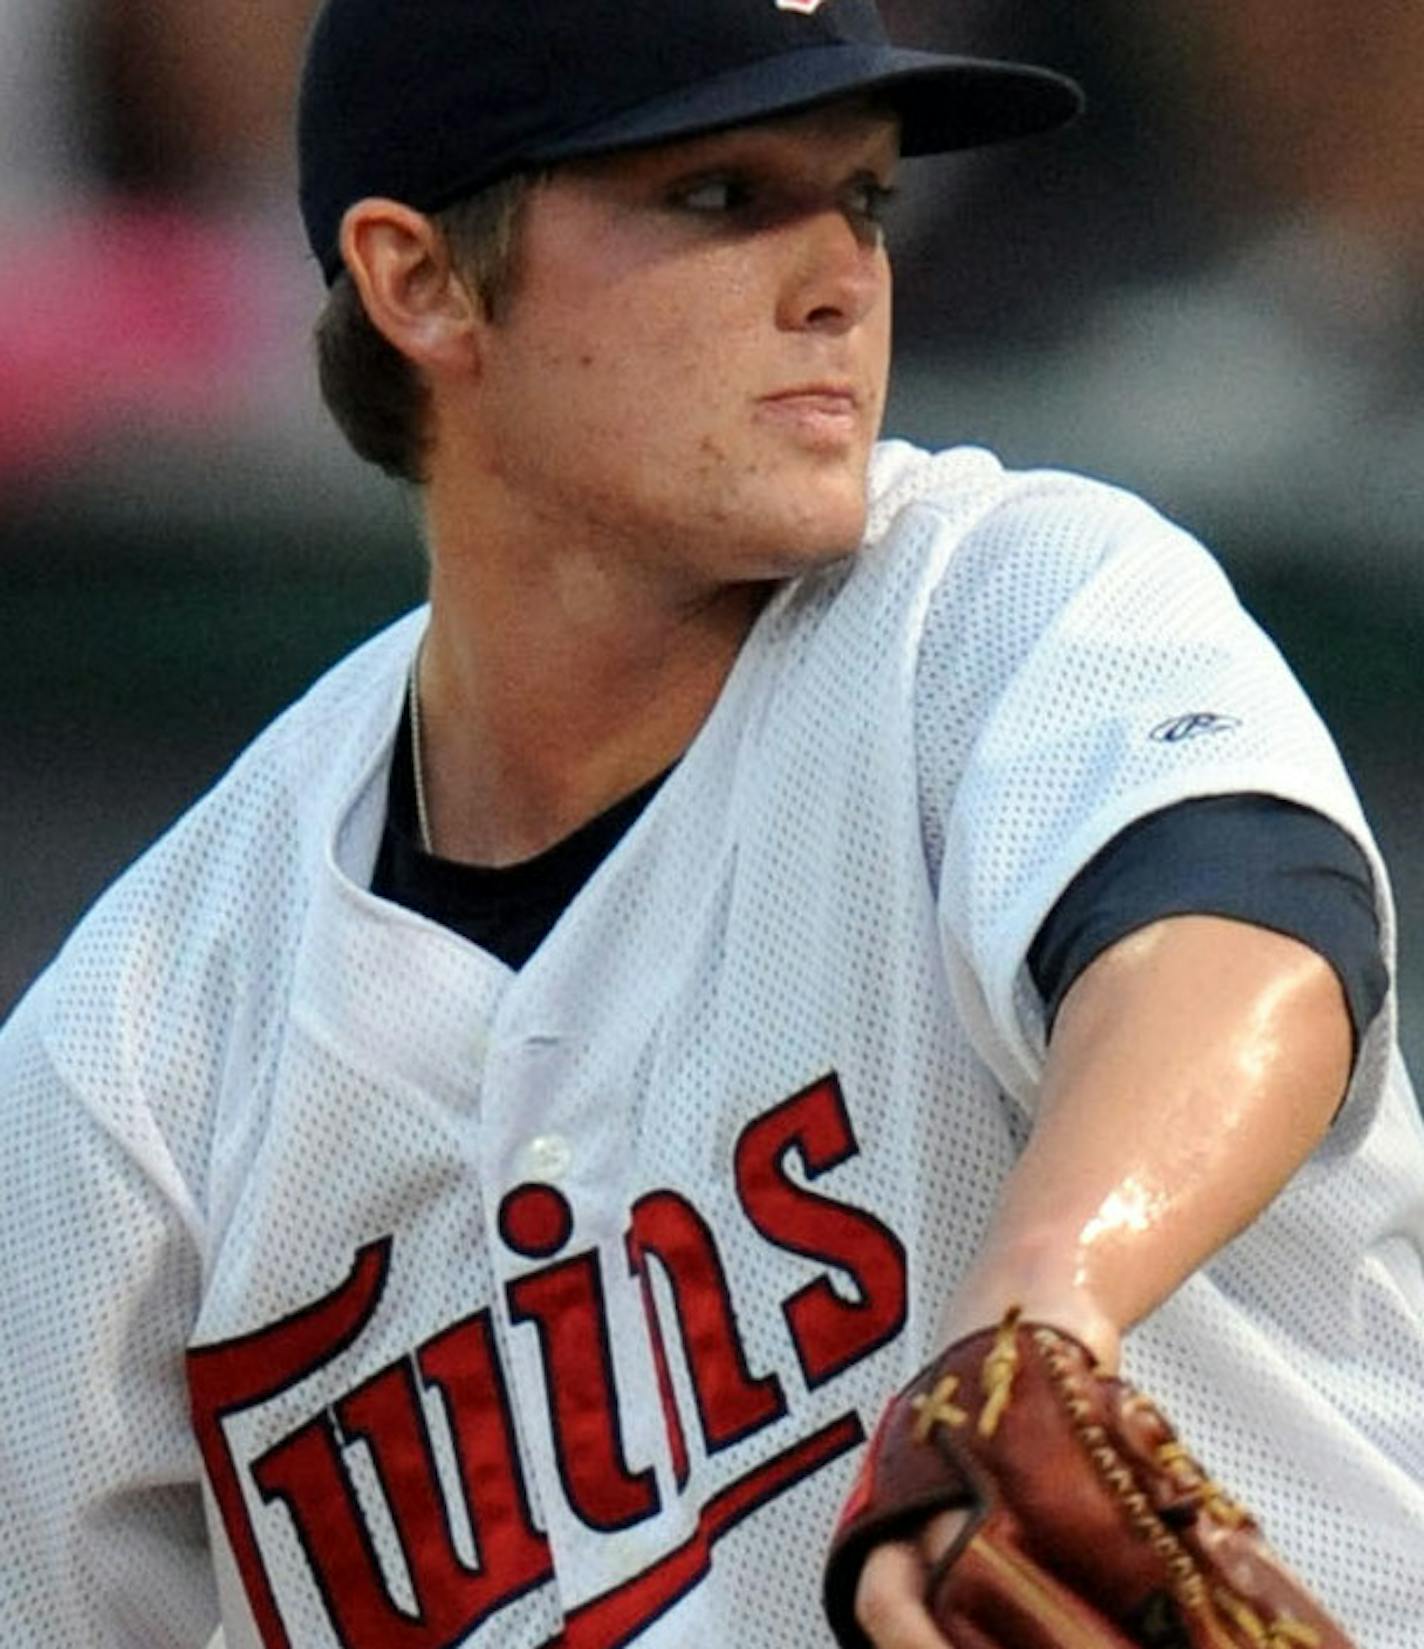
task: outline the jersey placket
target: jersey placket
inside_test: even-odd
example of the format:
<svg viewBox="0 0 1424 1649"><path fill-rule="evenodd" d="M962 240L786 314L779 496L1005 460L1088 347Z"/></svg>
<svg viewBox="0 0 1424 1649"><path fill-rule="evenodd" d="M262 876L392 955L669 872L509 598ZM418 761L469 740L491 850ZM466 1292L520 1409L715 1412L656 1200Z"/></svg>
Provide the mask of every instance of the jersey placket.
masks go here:
<svg viewBox="0 0 1424 1649"><path fill-rule="evenodd" d="M499 1294L495 1307L510 1378L511 1395L539 1516L550 1543L560 1602L567 1611L651 1567L673 1538L666 1516L673 1502L669 1443L646 1311L627 1245L636 1164L618 1113L626 1098L608 1075L609 1061L570 1034L530 1029L522 1013L496 1029L486 1069L481 1170L490 1257Z"/></svg>

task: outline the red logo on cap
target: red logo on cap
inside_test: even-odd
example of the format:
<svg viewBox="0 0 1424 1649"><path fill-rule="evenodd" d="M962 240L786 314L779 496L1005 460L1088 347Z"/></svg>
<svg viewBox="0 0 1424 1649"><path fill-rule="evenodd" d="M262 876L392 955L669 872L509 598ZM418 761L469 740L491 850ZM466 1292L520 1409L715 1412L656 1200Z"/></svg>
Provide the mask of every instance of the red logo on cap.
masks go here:
<svg viewBox="0 0 1424 1649"><path fill-rule="evenodd" d="M824 0L774 0L778 9L796 12L805 15L811 15L818 9Z"/></svg>

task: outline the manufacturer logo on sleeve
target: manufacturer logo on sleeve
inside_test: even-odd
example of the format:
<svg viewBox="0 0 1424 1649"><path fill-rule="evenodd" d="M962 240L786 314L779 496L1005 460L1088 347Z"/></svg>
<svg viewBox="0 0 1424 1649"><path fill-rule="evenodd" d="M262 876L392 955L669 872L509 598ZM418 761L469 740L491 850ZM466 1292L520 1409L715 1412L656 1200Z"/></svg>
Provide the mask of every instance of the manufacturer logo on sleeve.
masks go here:
<svg viewBox="0 0 1424 1649"><path fill-rule="evenodd" d="M1180 715L1160 723L1150 731L1149 737L1158 742L1173 744L1203 736L1233 731L1242 725L1240 719L1234 716L1209 712L1193 712Z"/></svg>

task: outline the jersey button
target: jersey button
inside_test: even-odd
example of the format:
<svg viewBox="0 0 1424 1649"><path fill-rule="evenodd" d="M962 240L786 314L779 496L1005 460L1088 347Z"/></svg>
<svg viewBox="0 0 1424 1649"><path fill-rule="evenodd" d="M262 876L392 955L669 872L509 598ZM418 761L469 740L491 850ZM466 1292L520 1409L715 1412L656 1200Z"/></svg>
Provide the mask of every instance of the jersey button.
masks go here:
<svg viewBox="0 0 1424 1649"><path fill-rule="evenodd" d="M558 1134L540 1135L530 1141L524 1150L524 1170L526 1178L547 1183L556 1183L567 1173L572 1163L572 1150L567 1140Z"/></svg>

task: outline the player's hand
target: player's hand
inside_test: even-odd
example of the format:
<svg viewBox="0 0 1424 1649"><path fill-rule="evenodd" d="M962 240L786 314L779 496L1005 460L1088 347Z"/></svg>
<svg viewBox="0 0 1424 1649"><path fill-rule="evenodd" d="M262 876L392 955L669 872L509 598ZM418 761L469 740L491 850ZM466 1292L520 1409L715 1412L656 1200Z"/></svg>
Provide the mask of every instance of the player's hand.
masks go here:
<svg viewBox="0 0 1424 1649"><path fill-rule="evenodd" d="M966 1520L963 1512L946 1512L929 1520L917 1540L896 1540L879 1545L867 1558L856 1590L855 1613L859 1625L876 1649L945 1649L948 1641L935 1625L925 1604L928 1574L952 1544Z"/></svg>
<svg viewBox="0 0 1424 1649"><path fill-rule="evenodd" d="M1202 1649L1285 1649L1286 1644L1351 1649L1349 1638L1267 1545L1255 1520L1190 1454L1159 1407L1123 1379L1104 1373L1087 1347L1046 1323L1023 1323L1015 1307L998 1326L955 1343L894 1397L872 1439L833 1540L825 1578L825 1607L842 1649L1129 1649L1149 1641Z"/></svg>

